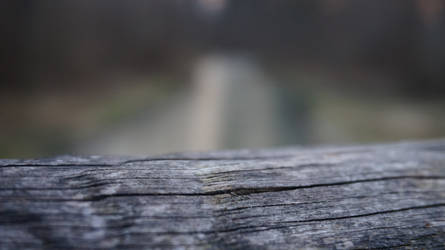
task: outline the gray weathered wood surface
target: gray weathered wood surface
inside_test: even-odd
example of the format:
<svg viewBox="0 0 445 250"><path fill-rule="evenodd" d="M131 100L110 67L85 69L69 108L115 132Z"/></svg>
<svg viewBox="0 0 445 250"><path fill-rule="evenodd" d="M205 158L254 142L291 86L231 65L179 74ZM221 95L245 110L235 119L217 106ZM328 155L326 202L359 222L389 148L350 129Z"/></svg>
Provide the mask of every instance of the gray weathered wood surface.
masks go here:
<svg viewBox="0 0 445 250"><path fill-rule="evenodd" d="M445 248L445 140L365 146L225 152L169 155L160 158L84 157L67 156L50 159L24 160L0 160L0 249L70 248L137 249L168 248L229 249L292 249L304 247L327 248Z"/></svg>

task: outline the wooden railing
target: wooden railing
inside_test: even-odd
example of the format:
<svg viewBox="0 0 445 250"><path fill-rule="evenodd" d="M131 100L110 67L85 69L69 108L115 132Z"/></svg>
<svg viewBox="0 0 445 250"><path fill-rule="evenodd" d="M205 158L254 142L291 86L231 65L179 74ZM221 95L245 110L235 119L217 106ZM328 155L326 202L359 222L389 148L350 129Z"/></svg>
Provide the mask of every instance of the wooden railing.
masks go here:
<svg viewBox="0 0 445 250"><path fill-rule="evenodd" d="M61 249L83 248L124 249L182 248L201 249L296 249L305 247L324 248L445 248L445 140L363 146L286 149L167 155L159 158L85 157L63 156L50 159L22 160L0 160L0 249L50 248Z"/></svg>

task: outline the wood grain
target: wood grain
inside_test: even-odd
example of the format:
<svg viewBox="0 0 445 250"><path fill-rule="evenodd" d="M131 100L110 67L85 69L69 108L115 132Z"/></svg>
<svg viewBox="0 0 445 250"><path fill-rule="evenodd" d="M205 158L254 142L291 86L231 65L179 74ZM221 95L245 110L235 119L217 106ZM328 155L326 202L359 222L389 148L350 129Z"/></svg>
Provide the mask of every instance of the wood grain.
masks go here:
<svg viewBox="0 0 445 250"><path fill-rule="evenodd" d="M445 140L431 141L363 146L311 148L293 148L270 150L218 152L168 155L156 158L107 157L97 156L84 157L64 156L48 159L22 160L0 160L0 249L144 249L165 248L188 249L279 249L314 248L342 249L347 248L430 248L445 249Z"/></svg>

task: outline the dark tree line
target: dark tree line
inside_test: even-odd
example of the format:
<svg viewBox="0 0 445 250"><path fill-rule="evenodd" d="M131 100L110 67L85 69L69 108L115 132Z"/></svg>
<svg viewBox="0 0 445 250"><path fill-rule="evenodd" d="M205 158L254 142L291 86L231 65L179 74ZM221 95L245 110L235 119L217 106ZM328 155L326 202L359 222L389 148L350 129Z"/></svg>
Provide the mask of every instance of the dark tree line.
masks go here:
<svg viewBox="0 0 445 250"><path fill-rule="evenodd" d="M445 8L432 13L423 12L418 0L374 1L362 0L346 1L311 0L303 1L282 0L274 1L242 0L227 0L220 13L208 13L200 1L173 0L169 1L119 1L115 0L99 1L73 1L69 0L49 1L11 0L0 3L1 15L0 20L1 82L9 84L8 88L17 87L31 87L37 84L59 84L76 78L97 77L118 70L147 73L160 71L173 72L186 69L192 59L204 53L215 51L248 53L266 61L280 61L283 67L310 62L314 62L330 67L335 66L343 67L358 66L392 75L404 84L400 87L415 92L433 93L444 89L445 69Z"/></svg>

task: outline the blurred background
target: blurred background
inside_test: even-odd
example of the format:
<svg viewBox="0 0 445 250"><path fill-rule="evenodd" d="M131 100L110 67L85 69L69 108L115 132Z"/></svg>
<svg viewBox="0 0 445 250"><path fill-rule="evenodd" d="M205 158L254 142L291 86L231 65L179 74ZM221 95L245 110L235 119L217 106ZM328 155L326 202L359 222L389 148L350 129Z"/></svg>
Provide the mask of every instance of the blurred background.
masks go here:
<svg viewBox="0 0 445 250"><path fill-rule="evenodd" d="M143 1L91 0L3 0L0 4L0 157L39 157L60 154L95 154L150 155L172 152L302 145L366 143L400 140L438 138L445 135L445 0L393 0L389 1L343 0L150 0Z"/></svg>

